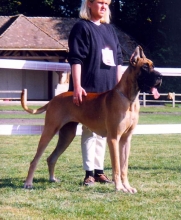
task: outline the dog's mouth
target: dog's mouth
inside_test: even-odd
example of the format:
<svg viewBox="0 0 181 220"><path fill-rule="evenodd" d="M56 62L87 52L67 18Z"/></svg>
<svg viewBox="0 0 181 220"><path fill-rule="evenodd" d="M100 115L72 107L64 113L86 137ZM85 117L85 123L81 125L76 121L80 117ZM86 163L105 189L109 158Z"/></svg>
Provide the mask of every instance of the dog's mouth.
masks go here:
<svg viewBox="0 0 181 220"><path fill-rule="evenodd" d="M158 92L157 88L153 87L151 88L151 92L153 95L154 99L158 99L160 96L159 92Z"/></svg>
<svg viewBox="0 0 181 220"><path fill-rule="evenodd" d="M160 96L160 95L157 88L159 88L161 86L162 82L162 75L156 71L155 70L156 75L155 79L156 78L155 80L156 82L154 86L155 87L151 87L150 91L153 95L154 99L158 99Z"/></svg>
<svg viewBox="0 0 181 220"><path fill-rule="evenodd" d="M162 75L158 72L154 70L146 74L141 75L139 79L138 80L138 84L141 92L147 92L152 94L154 98L154 99L158 99L160 96L159 91L158 93L158 89L161 85L162 81Z"/></svg>

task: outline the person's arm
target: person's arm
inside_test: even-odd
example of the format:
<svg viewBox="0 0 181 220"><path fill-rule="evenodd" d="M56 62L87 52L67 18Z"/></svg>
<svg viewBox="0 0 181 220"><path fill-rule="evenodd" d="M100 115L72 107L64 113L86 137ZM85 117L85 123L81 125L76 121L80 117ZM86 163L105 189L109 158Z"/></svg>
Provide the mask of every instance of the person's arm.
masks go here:
<svg viewBox="0 0 181 220"><path fill-rule="evenodd" d="M73 95L73 103L77 105L78 106L80 105L82 101L82 97L83 95L86 96L87 94L85 90L81 87L81 65L79 64L73 64L72 67L72 75L74 88Z"/></svg>
<svg viewBox="0 0 181 220"><path fill-rule="evenodd" d="M118 83L121 79L122 75L122 65L118 65L117 68L117 81Z"/></svg>

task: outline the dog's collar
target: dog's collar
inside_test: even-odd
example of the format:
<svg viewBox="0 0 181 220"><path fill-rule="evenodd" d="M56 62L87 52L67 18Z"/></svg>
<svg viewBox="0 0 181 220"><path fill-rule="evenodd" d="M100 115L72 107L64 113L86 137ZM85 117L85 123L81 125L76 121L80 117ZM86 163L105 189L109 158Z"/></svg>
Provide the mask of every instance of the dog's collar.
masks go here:
<svg viewBox="0 0 181 220"><path fill-rule="evenodd" d="M134 103L134 102L136 98L133 100L129 99L126 95L123 94L125 93L123 93L117 89L116 90L120 96L121 96L127 99L131 104Z"/></svg>

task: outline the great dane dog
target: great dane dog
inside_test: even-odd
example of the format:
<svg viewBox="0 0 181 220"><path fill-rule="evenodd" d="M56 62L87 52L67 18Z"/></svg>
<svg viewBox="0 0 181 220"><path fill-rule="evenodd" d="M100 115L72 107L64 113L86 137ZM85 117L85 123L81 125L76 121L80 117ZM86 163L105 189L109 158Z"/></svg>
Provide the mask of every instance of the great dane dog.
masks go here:
<svg viewBox="0 0 181 220"><path fill-rule="evenodd" d="M141 47L138 46L131 57L129 65L118 84L111 90L103 93L89 93L83 97L82 105L78 106L73 103L73 92L66 92L56 96L47 104L39 109L34 110L28 108L24 99L24 95L22 92L21 100L23 109L32 114L39 114L46 111L45 124L43 132L40 139L36 154L30 165L28 174L23 188L32 188L34 173L39 160L48 144L55 134L59 131L59 137L57 145L55 149L47 159L50 181L56 181L54 174L54 170L56 162L59 157L71 143L75 136L78 123L85 125L90 130L103 137L107 137L107 141L109 148L112 167L112 176L116 190L120 190L124 192L134 193L138 192L135 188L131 187L128 180L128 161L130 150L130 144L133 132L134 129L138 121L140 104L139 106L139 91L146 92L151 91L156 99L158 96L157 88L161 85L162 77L160 73L154 70L153 62L146 58Z"/></svg>

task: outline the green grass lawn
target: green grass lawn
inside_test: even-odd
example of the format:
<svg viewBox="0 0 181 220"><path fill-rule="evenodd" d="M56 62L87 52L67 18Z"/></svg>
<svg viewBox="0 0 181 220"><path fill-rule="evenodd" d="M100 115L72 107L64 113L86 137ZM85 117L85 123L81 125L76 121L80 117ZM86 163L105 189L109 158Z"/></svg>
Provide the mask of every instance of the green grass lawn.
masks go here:
<svg viewBox="0 0 181 220"><path fill-rule="evenodd" d="M177 115L173 114L172 115L166 114L159 113L161 114L150 114L152 115L146 114L140 114L139 119L138 125L139 124L181 124L181 114Z"/></svg>
<svg viewBox="0 0 181 220"><path fill-rule="evenodd" d="M120 192L115 192L113 185L107 185L97 184L93 187L82 187L83 175L80 145L80 136L77 136L71 145L58 161L56 168L56 176L61 179L61 183L49 183L46 159L55 146L57 140L57 136L52 140L40 161L37 169L35 173L34 186L34 190L24 190L22 187L28 170L29 164L35 153L40 136L1 136L0 149L1 160L0 161L0 219L10 220L11 219L19 220L30 219L34 220L43 219L58 219L67 220L98 219L133 220L162 220L181 219L181 161L181 148L181 135L165 135L133 135L132 146L129 164L129 177L131 185L137 188L138 193L133 195L127 194ZM108 150L107 149L105 161L105 173L111 177L111 167Z"/></svg>
<svg viewBox="0 0 181 220"><path fill-rule="evenodd" d="M17 114L19 113L13 114L15 113L11 114L13 113L5 114L1 114L1 111L0 114L0 119L41 119L45 118L45 113L44 113L37 115L33 115L28 113L22 114Z"/></svg>
<svg viewBox="0 0 181 220"><path fill-rule="evenodd" d="M13 105L0 105L0 111L14 111L12 110L17 111L24 111L24 109L20 106L22 105L15 105L11 104ZM31 106L31 105L27 107L35 109L40 107L43 105L39 106Z"/></svg>

